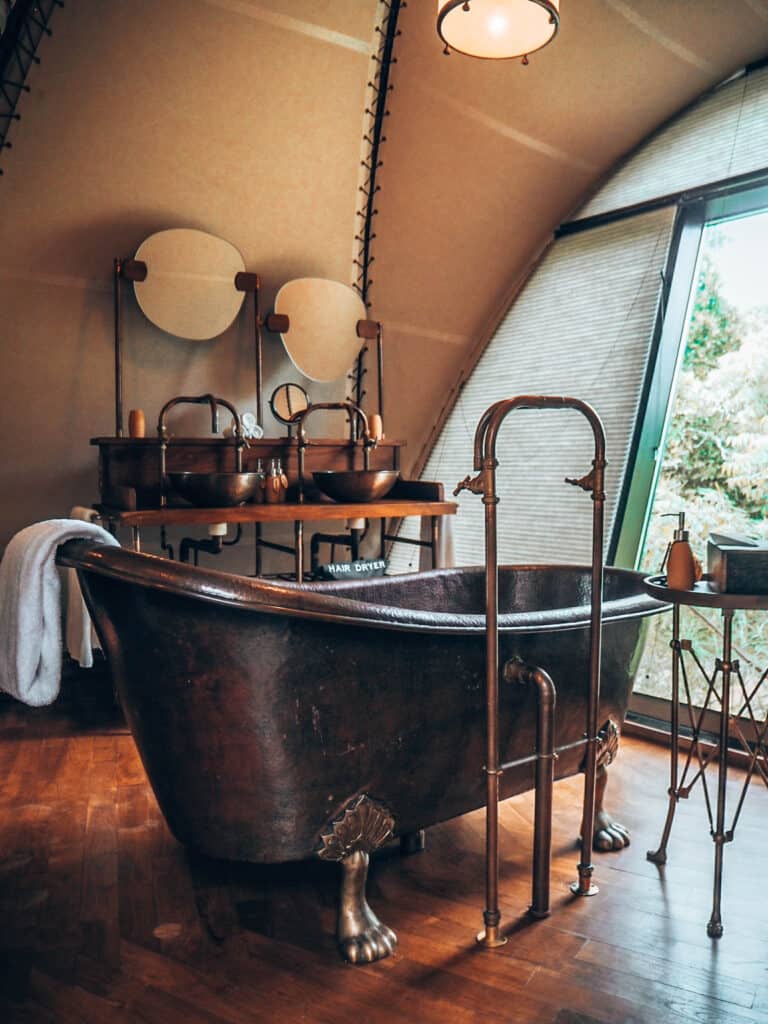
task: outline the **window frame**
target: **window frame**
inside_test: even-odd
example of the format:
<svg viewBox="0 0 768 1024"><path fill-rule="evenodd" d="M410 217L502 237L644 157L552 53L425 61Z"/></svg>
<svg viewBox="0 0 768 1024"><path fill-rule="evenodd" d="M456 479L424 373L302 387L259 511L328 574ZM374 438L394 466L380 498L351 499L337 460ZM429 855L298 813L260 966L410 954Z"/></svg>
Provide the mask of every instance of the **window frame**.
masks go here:
<svg viewBox="0 0 768 1024"><path fill-rule="evenodd" d="M648 364L634 436L607 556L608 564L638 569L650 519L651 510L669 426L691 310L695 297L694 286L704 228L720 221L753 214L768 208L768 174L761 181L715 188L711 196L679 201L662 295L650 348Z"/></svg>

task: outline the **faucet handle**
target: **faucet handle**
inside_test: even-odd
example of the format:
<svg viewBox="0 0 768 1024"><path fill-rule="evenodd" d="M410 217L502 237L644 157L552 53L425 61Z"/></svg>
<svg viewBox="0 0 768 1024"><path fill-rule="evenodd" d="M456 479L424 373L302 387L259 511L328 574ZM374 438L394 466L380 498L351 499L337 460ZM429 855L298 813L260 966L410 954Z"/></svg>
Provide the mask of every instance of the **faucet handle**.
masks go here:
<svg viewBox="0 0 768 1024"><path fill-rule="evenodd" d="M604 493L598 493L598 489L602 489L602 470L604 470L606 464L605 460L599 461L593 460L592 467L588 473L579 478L564 477L564 482L580 488L587 492L592 492L594 500L605 498ZM601 471L599 475L598 470Z"/></svg>
<svg viewBox="0 0 768 1024"><path fill-rule="evenodd" d="M481 471L477 476L473 477L468 475L458 483L453 492L453 496L458 496L461 491L468 490L473 493L478 494L484 493L485 485L485 474Z"/></svg>
<svg viewBox="0 0 768 1024"><path fill-rule="evenodd" d="M564 482L580 488L585 491L589 492L594 489L594 469L591 469L587 474L579 478L564 477Z"/></svg>

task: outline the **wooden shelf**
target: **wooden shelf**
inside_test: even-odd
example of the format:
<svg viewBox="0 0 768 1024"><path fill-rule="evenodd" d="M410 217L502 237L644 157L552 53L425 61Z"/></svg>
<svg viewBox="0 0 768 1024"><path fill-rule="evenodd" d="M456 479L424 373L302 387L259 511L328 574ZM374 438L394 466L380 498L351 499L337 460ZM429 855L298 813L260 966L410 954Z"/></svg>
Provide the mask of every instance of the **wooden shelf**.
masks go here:
<svg viewBox="0 0 768 1024"><path fill-rule="evenodd" d="M400 499L361 503L310 502L304 503L254 504L224 508L172 507L127 511L100 506L99 510L104 517L118 524L133 527L147 527L180 524L297 522L329 520L396 518L410 516L434 516L455 515L459 506L454 502L411 499Z"/></svg>

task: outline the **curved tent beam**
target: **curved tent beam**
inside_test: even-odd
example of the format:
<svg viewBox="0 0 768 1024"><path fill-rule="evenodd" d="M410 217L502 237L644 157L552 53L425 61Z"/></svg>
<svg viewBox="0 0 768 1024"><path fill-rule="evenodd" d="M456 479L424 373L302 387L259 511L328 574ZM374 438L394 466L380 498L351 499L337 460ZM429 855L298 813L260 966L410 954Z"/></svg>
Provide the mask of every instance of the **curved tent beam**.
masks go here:
<svg viewBox="0 0 768 1024"><path fill-rule="evenodd" d="M12 143L6 139L12 122L21 120L21 116L16 110L21 94L30 91L26 78L32 65L40 63L40 58L35 54L43 35L51 35L49 24L54 8L63 6L62 0L17 0L9 11L6 23L0 35L0 151L12 148Z"/></svg>

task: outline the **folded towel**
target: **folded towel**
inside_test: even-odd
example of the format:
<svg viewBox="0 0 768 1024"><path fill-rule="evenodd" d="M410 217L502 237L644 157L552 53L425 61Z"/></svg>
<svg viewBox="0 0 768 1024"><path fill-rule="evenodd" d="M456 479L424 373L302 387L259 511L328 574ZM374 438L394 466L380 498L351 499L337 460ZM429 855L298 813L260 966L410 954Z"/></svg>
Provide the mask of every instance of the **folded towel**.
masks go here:
<svg viewBox="0 0 768 1024"><path fill-rule="evenodd" d="M49 705L58 695L61 674L62 652L60 590L60 581L55 562L56 548L67 540L79 538L96 540L109 545L118 544L113 536L96 524L70 519L55 519L35 524L20 531L9 542L0 566L0 689L33 706Z"/></svg>
<svg viewBox="0 0 768 1024"><path fill-rule="evenodd" d="M83 668L93 667L93 648L100 646L83 598L76 569L65 568L66 588L65 648L73 659ZM69 519L95 523L100 514L94 509L75 505L69 512Z"/></svg>

